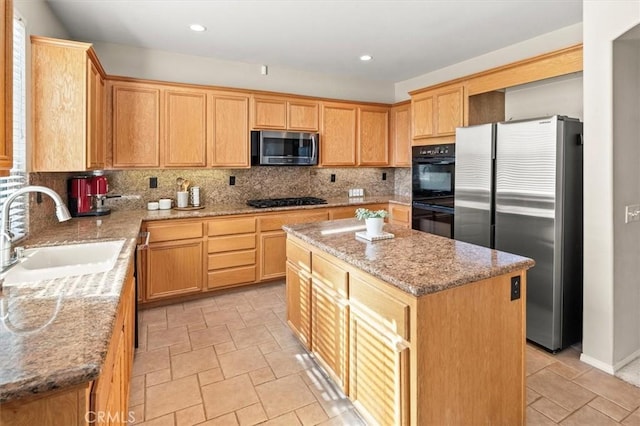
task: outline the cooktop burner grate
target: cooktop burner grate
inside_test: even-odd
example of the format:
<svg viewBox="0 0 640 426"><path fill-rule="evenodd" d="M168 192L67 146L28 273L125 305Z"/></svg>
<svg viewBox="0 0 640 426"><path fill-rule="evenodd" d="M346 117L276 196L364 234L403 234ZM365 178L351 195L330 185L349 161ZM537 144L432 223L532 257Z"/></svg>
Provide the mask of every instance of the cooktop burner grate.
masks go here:
<svg viewBox="0 0 640 426"><path fill-rule="evenodd" d="M327 201L323 199L314 197L296 197L292 198L284 198L262 199L248 200L247 205L257 208L284 207L287 206L312 205L323 204L327 204Z"/></svg>

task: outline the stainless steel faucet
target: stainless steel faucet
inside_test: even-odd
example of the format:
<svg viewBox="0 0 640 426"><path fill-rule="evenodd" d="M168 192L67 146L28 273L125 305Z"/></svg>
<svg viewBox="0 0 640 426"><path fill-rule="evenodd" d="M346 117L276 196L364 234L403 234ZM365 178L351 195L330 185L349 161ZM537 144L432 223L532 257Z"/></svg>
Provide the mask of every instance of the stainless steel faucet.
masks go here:
<svg viewBox="0 0 640 426"><path fill-rule="evenodd" d="M48 195L55 201L56 214L58 221L62 222L71 219L71 216L63 201L58 193L48 187L29 185L19 189L8 197L3 204L1 212L0 235L0 265L1 271L4 271L17 262L17 258L12 255L12 242L13 236L10 231L10 222L9 213L11 204L15 199L21 195L32 192L40 192Z"/></svg>

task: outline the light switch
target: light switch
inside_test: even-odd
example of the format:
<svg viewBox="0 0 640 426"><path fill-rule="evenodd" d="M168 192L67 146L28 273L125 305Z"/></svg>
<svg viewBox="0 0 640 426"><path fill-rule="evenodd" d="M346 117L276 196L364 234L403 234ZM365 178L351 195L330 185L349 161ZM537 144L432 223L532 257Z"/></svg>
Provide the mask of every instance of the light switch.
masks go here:
<svg viewBox="0 0 640 426"><path fill-rule="evenodd" d="M640 221L640 204L636 204L632 205L627 205L625 209L625 223L633 222L636 221Z"/></svg>

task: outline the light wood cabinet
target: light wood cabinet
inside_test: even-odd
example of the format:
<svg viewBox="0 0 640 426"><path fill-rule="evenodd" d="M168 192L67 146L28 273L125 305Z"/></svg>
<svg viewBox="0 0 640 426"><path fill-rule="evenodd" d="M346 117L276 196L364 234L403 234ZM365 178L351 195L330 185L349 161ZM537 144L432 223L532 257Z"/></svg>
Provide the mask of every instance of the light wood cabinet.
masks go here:
<svg viewBox="0 0 640 426"><path fill-rule="evenodd" d="M301 99L261 96L252 96L252 128L257 129L269 129L290 130L314 132L318 131L319 102L315 101L309 101Z"/></svg>
<svg viewBox="0 0 640 426"><path fill-rule="evenodd" d="M162 106L162 94L159 86L140 83L114 82L112 86L112 136L113 168L137 168L160 167L160 149L162 138L161 116Z"/></svg>
<svg viewBox="0 0 640 426"><path fill-rule="evenodd" d="M411 167L412 163L411 142L411 107L410 103L404 104L392 107L390 111L390 164L395 167Z"/></svg>
<svg viewBox="0 0 640 426"><path fill-rule="evenodd" d="M311 271L310 264L311 256L309 250L287 239L286 253L287 251L286 274L287 314L287 322L303 344L309 350L311 350Z"/></svg>
<svg viewBox="0 0 640 426"><path fill-rule="evenodd" d="M393 203L389 203L388 208L389 214L389 218L388 220L390 224L402 226L406 228L411 228L411 207L409 206L401 205Z"/></svg>
<svg viewBox="0 0 640 426"><path fill-rule="evenodd" d="M389 109L385 107L362 106L358 108L358 165L363 166L389 166Z"/></svg>
<svg viewBox="0 0 640 426"><path fill-rule="evenodd" d="M214 220L207 223L208 235L208 257L207 268L208 272L207 289L213 289L255 282L257 277L256 217L251 216L243 217L223 218Z"/></svg>
<svg viewBox="0 0 640 426"><path fill-rule="evenodd" d="M451 142L455 139L455 128L464 125L464 92L462 83L456 85L441 87L433 90L412 94L411 107L412 131L413 145L436 143Z"/></svg>
<svg viewBox="0 0 640 426"><path fill-rule="evenodd" d="M172 89L164 89L164 131L165 139L162 165L166 167L205 167L207 162L206 154L207 136L207 96L205 91L192 91Z"/></svg>
<svg viewBox="0 0 640 426"><path fill-rule="evenodd" d="M320 165L325 166L356 166L357 125L358 109L357 105L344 103L330 103L326 102L322 104L322 132L320 146Z"/></svg>
<svg viewBox="0 0 640 426"><path fill-rule="evenodd" d="M211 152L209 165L215 167L223 167L246 168L250 167L249 134L249 96L236 93L214 92L209 95L210 112L208 125L209 129Z"/></svg>
<svg viewBox="0 0 640 426"><path fill-rule="evenodd" d="M0 0L0 45L2 50L0 52L0 86L0 176L6 176L13 165L13 19L14 15L13 10L13 0Z"/></svg>
<svg viewBox="0 0 640 426"><path fill-rule="evenodd" d="M170 221L152 222L146 225L146 229L150 234L150 243L147 252L147 260L145 298L149 301L169 297L200 292L203 287L203 276L204 258L202 222L198 221L181 221Z"/></svg>
<svg viewBox="0 0 640 426"><path fill-rule="evenodd" d="M104 72L90 44L32 36L31 41L32 63L32 109L33 119L32 167L34 171L80 171L105 168L104 109L105 102L104 91ZM0 154L0 166L3 158Z"/></svg>

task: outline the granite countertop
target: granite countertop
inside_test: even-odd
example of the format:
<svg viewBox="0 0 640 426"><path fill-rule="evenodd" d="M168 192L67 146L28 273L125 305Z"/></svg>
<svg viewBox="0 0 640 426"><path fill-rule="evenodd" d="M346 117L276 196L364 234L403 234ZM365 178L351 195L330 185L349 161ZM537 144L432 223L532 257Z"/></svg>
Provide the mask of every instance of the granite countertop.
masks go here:
<svg viewBox="0 0 640 426"><path fill-rule="evenodd" d="M533 267L535 262L531 259L508 253L490 249L422 232L386 224L383 230L394 234L396 238L371 242L354 237L355 231L364 230L364 224L354 219L339 220L292 225L287 225L283 227L288 233L414 296L421 296L504 274L514 271Z"/></svg>
<svg viewBox="0 0 640 426"><path fill-rule="evenodd" d="M410 197L392 195L351 199L344 197L327 199L328 204L310 206L258 209L243 205L212 205L199 210L181 211L176 210L156 211L139 210L113 211L109 216L78 218L53 225L17 244L27 247L120 239L127 239L112 271L104 273L5 285L0 297L0 404L23 397L92 381L99 376L107 352L123 284L134 252L140 227L143 221L192 218L305 209L388 202L410 205Z"/></svg>

